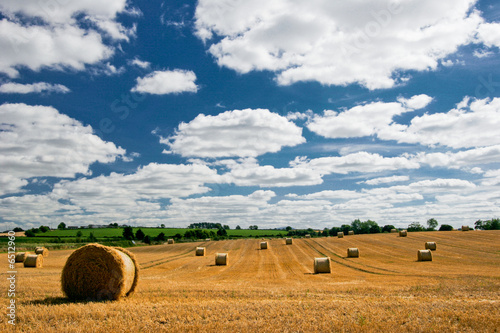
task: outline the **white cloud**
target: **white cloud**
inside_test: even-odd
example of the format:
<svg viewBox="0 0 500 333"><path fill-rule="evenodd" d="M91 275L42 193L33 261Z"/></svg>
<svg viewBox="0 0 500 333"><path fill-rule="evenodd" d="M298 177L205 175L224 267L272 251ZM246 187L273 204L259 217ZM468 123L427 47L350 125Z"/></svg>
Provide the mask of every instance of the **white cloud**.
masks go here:
<svg viewBox="0 0 500 333"><path fill-rule="evenodd" d="M493 145L495 146L483 147L456 152L434 153L420 153L415 156L414 160L420 163L428 165L432 167L440 167L455 168L455 169L473 166L496 163L500 163L500 145Z"/></svg>
<svg viewBox="0 0 500 333"><path fill-rule="evenodd" d="M291 166L306 168L318 171L322 174L329 174L333 173L340 174L347 174L353 172L367 173L374 172L380 172L389 170L408 169L416 169L421 166L418 162L406 157L384 157L378 154L373 154L365 152L359 152L342 156L322 157L309 160L299 157L291 162Z"/></svg>
<svg viewBox="0 0 500 333"><path fill-rule="evenodd" d="M137 57L132 60L129 60L128 63L130 65L134 65L139 67L145 69L149 68L151 64L150 62L139 60Z"/></svg>
<svg viewBox="0 0 500 333"><path fill-rule="evenodd" d="M489 186L500 185L500 169L496 169L498 170L490 170L485 173L484 172L484 177L482 181L482 185Z"/></svg>
<svg viewBox="0 0 500 333"><path fill-rule="evenodd" d="M390 177L381 177L367 180L362 182L368 185L377 185L389 183L398 182L408 181L410 178L407 176L392 176Z"/></svg>
<svg viewBox="0 0 500 333"><path fill-rule="evenodd" d="M489 47L495 46L500 48L500 23L484 23L480 25L477 31L477 39L484 44ZM482 52L482 54L487 53L489 52Z"/></svg>
<svg viewBox="0 0 500 333"><path fill-rule="evenodd" d="M413 143L417 143L430 146L435 145L441 145L456 148L465 148L487 146L500 144L500 136L491 134L497 132L500 127L500 98L475 100L469 103L469 99L466 98L453 109L445 113L441 113L427 114L413 118L410 125L393 124L378 132L378 137L383 140L397 140L398 142Z"/></svg>
<svg viewBox="0 0 500 333"><path fill-rule="evenodd" d="M196 78L195 72L177 69L172 71L156 71L147 75L145 78L137 78L137 85L130 91L134 92L154 94L158 95L187 92L192 92L196 93L199 87L195 84Z"/></svg>
<svg viewBox="0 0 500 333"><path fill-rule="evenodd" d="M215 158L220 157L254 157L270 152L278 152L283 146L295 146L306 141L302 136L302 129L285 118L266 109L246 109L229 111L214 116L201 114L188 123L181 123L175 134L168 138L162 138L160 142L169 146L171 152L187 157Z"/></svg>
<svg viewBox="0 0 500 333"><path fill-rule="evenodd" d="M67 93L71 91L65 85L58 84L50 84L45 82L41 82L30 84L23 84L10 82L0 85L0 93L16 93L20 94L35 93L39 93L46 92Z"/></svg>
<svg viewBox="0 0 500 333"><path fill-rule="evenodd" d="M433 98L425 94L422 94L413 96L409 99L407 99L402 97L398 98L398 102L399 102L405 107L412 110L417 110L421 109L425 107L431 102L432 102Z"/></svg>
<svg viewBox="0 0 500 333"><path fill-rule="evenodd" d="M224 1L200 0L197 5L195 16L196 35L209 45L209 51L216 59L218 64L242 73L266 70L275 72L278 84L287 85L302 81L316 81L326 85L342 85L357 83L370 89L389 88L405 80L397 79L399 71L413 70L420 71L436 69L440 61L456 51L458 47L475 42L483 42L487 45L496 45L496 40L489 36L498 36L500 29L494 24L486 26L480 12L473 8L477 0L419 0L399 1L381 0L375 1L367 0L346 3L327 1L313 3L288 0L264 1Z"/></svg>
<svg viewBox="0 0 500 333"><path fill-rule="evenodd" d="M84 126L79 122L59 112L52 107L38 106L31 106L24 104L2 104L0 108L0 116L2 120L0 127L0 176L8 175L20 179L35 177L73 177L78 173L88 174L90 164L95 162L108 163L125 154L125 150L116 146L112 143L103 141L94 134L90 126Z"/></svg>

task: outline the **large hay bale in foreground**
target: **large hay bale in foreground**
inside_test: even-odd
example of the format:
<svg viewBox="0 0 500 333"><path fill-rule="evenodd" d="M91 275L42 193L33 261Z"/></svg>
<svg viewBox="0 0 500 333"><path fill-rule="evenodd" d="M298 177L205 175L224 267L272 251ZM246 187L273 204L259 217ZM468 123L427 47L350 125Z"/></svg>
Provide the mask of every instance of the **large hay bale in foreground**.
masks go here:
<svg viewBox="0 0 500 333"><path fill-rule="evenodd" d="M391 229L390 233L391 232L392 233L396 233L399 231L396 229Z"/></svg>
<svg viewBox="0 0 500 333"><path fill-rule="evenodd" d="M125 249L117 247L110 247L97 244L88 244L74 251L67 260L62 272L61 282L63 291L66 296L73 300L118 300L120 297L132 295L137 285L139 277L139 265L136 260L134 254Z"/></svg>
<svg viewBox="0 0 500 333"><path fill-rule="evenodd" d="M35 250L35 254L41 254L45 257L48 257L49 253L48 249L47 249L44 247L36 247Z"/></svg>
<svg viewBox="0 0 500 333"><path fill-rule="evenodd" d="M172 239L168 239L167 242L169 244L174 244L174 240Z"/></svg>
<svg viewBox="0 0 500 333"><path fill-rule="evenodd" d="M432 254L430 250L418 250L418 255L417 253L418 261L432 261Z"/></svg>
<svg viewBox="0 0 500 333"><path fill-rule="evenodd" d="M348 235L354 235L354 231L353 230L349 230L351 231L348 231Z"/></svg>
<svg viewBox="0 0 500 333"><path fill-rule="evenodd" d="M343 238L344 237L344 233L342 232L338 232L337 235L338 238Z"/></svg>
<svg viewBox="0 0 500 333"><path fill-rule="evenodd" d="M464 231L469 231L469 226L462 226L461 230Z"/></svg>
<svg viewBox="0 0 500 333"><path fill-rule="evenodd" d="M407 230L402 230L400 231L399 232L399 237L407 237Z"/></svg>
<svg viewBox="0 0 500 333"><path fill-rule="evenodd" d="M205 247L197 247L195 252L196 254L196 256L205 256Z"/></svg>
<svg viewBox="0 0 500 333"><path fill-rule="evenodd" d="M30 254L32 254L29 252L17 252L15 256L15 262L17 263L21 262L20 263L24 262L25 258Z"/></svg>
<svg viewBox="0 0 500 333"><path fill-rule="evenodd" d="M226 253L217 253L215 257L215 265L227 265L228 263L228 254Z"/></svg>
<svg viewBox="0 0 500 333"><path fill-rule="evenodd" d="M292 245L293 243L293 239L291 238L286 238L286 245Z"/></svg>
<svg viewBox="0 0 500 333"><path fill-rule="evenodd" d="M437 246L435 242L426 242L425 245L425 249L432 250L430 251L435 251L437 248Z"/></svg>
<svg viewBox="0 0 500 333"><path fill-rule="evenodd" d="M306 238L311 238L311 235L310 234L306 234L305 237Z"/></svg>
<svg viewBox="0 0 500 333"><path fill-rule="evenodd" d="M359 249L357 248L348 248L347 251L347 257L352 258L358 258L359 256Z"/></svg>
<svg viewBox="0 0 500 333"><path fill-rule="evenodd" d="M43 255L39 254L30 254L26 256L24 260L24 267L32 267L39 268L43 267Z"/></svg>
<svg viewBox="0 0 500 333"><path fill-rule="evenodd" d="M268 242L266 241L264 242L260 242L260 249L263 250L268 248Z"/></svg>
<svg viewBox="0 0 500 333"><path fill-rule="evenodd" d="M322 273L331 273L330 264L330 258L328 257L324 257L326 258L315 258L314 261L314 272L315 274Z"/></svg>

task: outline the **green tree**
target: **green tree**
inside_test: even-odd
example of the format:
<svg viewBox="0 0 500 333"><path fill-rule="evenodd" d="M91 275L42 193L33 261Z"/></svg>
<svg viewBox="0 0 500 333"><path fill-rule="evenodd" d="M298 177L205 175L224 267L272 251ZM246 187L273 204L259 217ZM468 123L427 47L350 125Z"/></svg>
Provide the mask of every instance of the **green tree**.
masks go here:
<svg viewBox="0 0 500 333"><path fill-rule="evenodd" d="M226 229L222 228L219 228L217 232L217 236L221 237L225 237L227 236L227 232Z"/></svg>
<svg viewBox="0 0 500 333"><path fill-rule="evenodd" d="M228 230L230 230L230 227L228 225L225 225L224 224L223 229Z"/></svg>
<svg viewBox="0 0 500 333"><path fill-rule="evenodd" d="M292 230L292 227L290 226L288 226L284 229L289 232L290 231Z"/></svg>
<svg viewBox="0 0 500 333"><path fill-rule="evenodd" d="M39 229L42 233L45 233L51 229L47 226L40 226Z"/></svg>
<svg viewBox="0 0 500 333"><path fill-rule="evenodd" d="M167 240L166 239L165 234L162 232L161 232L155 237L155 241L159 241L159 242Z"/></svg>
<svg viewBox="0 0 500 333"><path fill-rule="evenodd" d="M35 232L34 234L33 230L30 229L30 230L25 231L25 236L28 237L35 237Z"/></svg>
<svg viewBox="0 0 500 333"><path fill-rule="evenodd" d="M439 231L449 231L453 230L453 227L450 225L446 224L442 224L439 229Z"/></svg>
<svg viewBox="0 0 500 333"><path fill-rule="evenodd" d="M165 224L161 224L160 226L161 228L165 228Z"/></svg>
<svg viewBox="0 0 500 333"><path fill-rule="evenodd" d="M238 224L235 229L237 230L241 230L241 228Z"/></svg>
<svg viewBox="0 0 500 333"><path fill-rule="evenodd" d="M87 239L88 242L96 242L97 240L98 239L94 236L93 232L90 232L89 237Z"/></svg>
<svg viewBox="0 0 500 333"><path fill-rule="evenodd" d="M82 231L80 230L78 230L76 234L76 237L80 238L81 236L82 238Z"/></svg>
<svg viewBox="0 0 500 333"><path fill-rule="evenodd" d="M355 234L360 234L361 232L361 221L359 219L355 219L351 224L351 227Z"/></svg>
<svg viewBox="0 0 500 333"><path fill-rule="evenodd" d="M249 230L258 230L258 226L256 225L251 225L250 227L249 225Z"/></svg>
<svg viewBox="0 0 500 333"><path fill-rule="evenodd" d="M397 229L392 225L384 225L383 229L382 227L382 232L388 232L390 233L392 229Z"/></svg>
<svg viewBox="0 0 500 333"><path fill-rule="evenodd" d="M144 232L140 229L139 228L136 232L135 236L137 240L143 240L145 236Z"/></svg>
<svg viewBox="0 0 500 333"><path fill-rule="evenodd" d="M151 240L149 235L146 235L143 240L144 243L147 244L151 244Z"/></svg>
<svg viewBox="0 0 500 333"><path fill-rule="evenodd" d="M124 239L129 240L133 240L134 238L133 230L132 227L128 226L125 226L123 230L123 234L122 234Z"/></svg>
<svg viewBox="0 0 500 333"><path fill-rule="evenodd" d="M25 231L23 229L19 227L17 227L13 228L13 231L16 232L20 232Z"/></svg>
<svg viewBox="0 0 500 333"><path fill-rule="evenodd" d="M407 231L410 232L424 231L425 229L424 225L423 227L419 222L413 222L408 226Z"/></svg>
<svg viewBox="0 0 500 333"><path fill-rule="evenodd" d="M436 219L432 218L431 218L427 220L427 225L429 230L434 230L436 229L438 225L438 221Z"/></svg>
<svg viewBox="0 0 500 333"><path fill-rule="evenodd" d="M59 223L59 224L57 228L60 230L65 230L66 228L66 224L63 222Z"/></svg>

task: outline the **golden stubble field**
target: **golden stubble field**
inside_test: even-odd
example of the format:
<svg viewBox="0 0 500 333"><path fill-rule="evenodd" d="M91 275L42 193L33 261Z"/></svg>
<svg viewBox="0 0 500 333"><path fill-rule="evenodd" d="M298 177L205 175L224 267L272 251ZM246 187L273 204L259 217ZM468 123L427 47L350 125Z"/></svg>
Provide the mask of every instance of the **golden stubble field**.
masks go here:
<svg viewBox="0 0 500 333"><path fill-rule="evenodd" d="M259 240L236 240L189 243L132 248L141 266L141 278L134 296L115 302L69 302L60 291L61 270L72 250L51 251L42 269L28 269L17 263L16 301L18 306L16 332L293 332L435 332L497 332L500 327L500 231L452 231L411 233L405 239L392 234L360 235L324 238L294 239L293 245L286 245L283 239L269 240L269 250L259 250ZM434 241L438 244L432 262L417 262L417 250L424 249L425 241ZM322 256L331 257L332 274L313 274L313 259ZM7 313L7 254L0 254L3 265L1 284L3 312ZM228 252L229 266L214 266L214 257L216 252ZM361 258L346 258L347 247L359 247ZM0 331L13 331L3 313L0 320ZM195 257L196 246L206 246L207 256Z"/></svg>

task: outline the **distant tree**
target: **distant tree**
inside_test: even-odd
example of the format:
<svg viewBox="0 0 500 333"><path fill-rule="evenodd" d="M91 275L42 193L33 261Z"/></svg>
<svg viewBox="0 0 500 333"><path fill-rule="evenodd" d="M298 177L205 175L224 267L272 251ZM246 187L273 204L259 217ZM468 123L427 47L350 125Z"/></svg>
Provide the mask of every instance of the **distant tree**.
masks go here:
<svg viewBox="0 0 500 333"><path fill-rule="evenodd" d="M407 227L407 231L410 232L424 231L425 229L424 225L423 227L419 222L413 222Z"/></svg>
<svg viewBox="0 0 500 333"><path fill-rule="evenodd" d="M165 228L165 224L161 224L160 226L161 228Z"/></svg>
<svg viewBox="0 0 500 333"><path fill-rule="evenodd" d="M144 243L147 244L151 244L151 240L149 235L146 235L143 240Z"/></svg>
<svg viewBox="0 0 500 333"><path fill-rule="evenodd" d="M428 219L427 222L428 230L434 230L436 229L438 225L438 221L436 219L432 218L430 219Z"/></svg>
<svg viewBox="0 0 500 333"><path fill-rule="evenodd" d="M223 229L227 230L231 230L230 229L229 225L223 225Z"/></svg>
<svg viewBox="0 0 500 333"><path fill-rule="evenodd" d="M82 238L82 231L80 230L78 230L76 234L76 237L80 238L81 236Z"/></svg>
<svg viewBox="0 0 500 333"><path fill-rule="evenodd" d="M351 227L355 234L360 234L361 232L361 221L359 219L355 219L351 224Z"/></svg>
<svg viewBox="0 0 500 333"><path fill-rule="evenodd" d="M89 237L87 239L88 242L96 242L97 240L98 239L94 236L93 232L90 232Z"/></svg>
<svg viewBox="0 0 500 333"><path fill-rule="evenodd" d="M342 224L340 228L343 233L344 231L344 233L346 236L351 229L351 226L347 224Z"/></svg>
<svg viewBox="0 0 500 333"><path fill-rule="evenodd" d="M453 230L453 227L450 225L446 224L442 224L439 229L439 231L449 231Z"/></svg>
<svg viewBox="0 0 500 333"><path fill-rule="evenodd" d="M20 232L25 231L23 229L19 227L17 227L13 228L13 231L16 232Z"/></svg>
<svg viewBox="0 0 500 333"><path fill-rule="evenodd" d="M500 230L500 219L498 218L494 218L496 219L492 219L490 225L490 229L488 230Z"/></svg>
<svg viewBox="0 0 500 333"><path fill-rule="evenodd" d="M241 228L238 224L235 229L237 230L241 230Z"/></svg>
<svg viewBox="0 0 500 333"><path fill-rule="evenodd" d="M500 230L500 220L499 218L495 218L493 219L484 221L480 220L476 221L475 224L475 229L482 230Z"/></svg>
<svg viewBox="0 0 500 333"><path fill-rule="evenodd" d="M384 225L382 229L382 232L388 232L390 233L392 229L397 229L392 225Z"/></svg>
<svg viewBox="0 0 500 333"><path fill-rule="evenodd" d="M140 229L139 228L136 232L135 237L138 240L143 240L145 236L144 232Z"/></svg>
<svg viewBox="0 0 500 333"><path fill-rule="evenodd" d="M42 233L45 233L51 229L47 226L40 226L39 229Z"/></svg>
<svg viewBox="0 0 500 333"><path fill-rule="evenodd" d="M217 236L221 237L225 237L227 236L227 232L226 229L222 228L219 228L217 232Z"/></svg>
<svg viewBox="0 0 500 333"><path fill-rule="evenodd" d="M329 229L326 227L325 227L322 232L322 236L327 237L325 236L329 236Z"/></svg>
<svg viewBox="0 0 500 333"><path fill-rule="evenodd" d="M182 238L182 235L180 233L176 233L173 237L174 239L178 240Z"/></svg>
<svg viewBox="0 0 500 333"><path fill-rule="evenodd" d="M66 224L64 222L60 222L62 223L59 223L58 227L56 227L60 230L62 230L66 229Z"/></svg>
<svg viewBox="0 0 500 333"><path fill-rule="evenodd" d="M381 229L375 221L367 220L369 221L364 222L368 228L368 233L372 234L375 233L380 233L381 231Z"/></svg>
<svg viewBox="0 0 500 333"><path fill-rule="evenodd" d="M284 229L287 231L291 231L292 229L292 227L290 226L288 226Z"/></svg>
<svg viewBox="0 0 500 333"><path fill-rule="evenodd" d="M155 237L155 241L165 241L166 239L165 234L162 232L161 232Z"/></svg>
<svg viewBox="0 0 500 333"><path fill-rule="evenodd" d="M258 230L258 226L256 225L251 225L250 227L249 225L249 230Z"/></svg>
<svg viewBox="0 0 500 333"><path fill-rule="evenodd" d="M122 234L124 239L129 240L133 240L134 238L133 228L131 226L127 226L123 228L123 234Z"/></svg>
<svg viewBox="0 0 500 333"><path fill-rule="evenodd" d="M30 229L30 230L25 231L25 236L28 237L35 237L35 232L34 234L33 230Z"/></svg>

